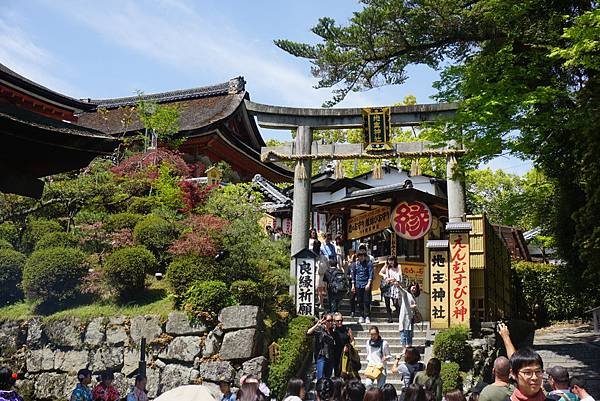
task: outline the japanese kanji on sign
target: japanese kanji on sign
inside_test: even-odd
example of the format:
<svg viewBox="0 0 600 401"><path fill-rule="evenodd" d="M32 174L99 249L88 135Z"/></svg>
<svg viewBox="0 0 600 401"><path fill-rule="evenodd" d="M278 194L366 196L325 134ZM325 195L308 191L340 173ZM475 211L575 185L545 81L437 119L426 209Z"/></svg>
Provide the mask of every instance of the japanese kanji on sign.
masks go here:
<svg viewBox="0 0 600 401"><path fill-rule="evenodd" d="M413 240L421 238L427 234L431 228L433 218L431 211L425 203L418 201L403 201L394 208L390 216L390 222L395 232L401 237L408 240Z"/></svg>
<svg viewBox="0 0 600 401"><path fill-rule="evenodd" d="M450 326L461 325L470 325L470 266L469 237L467 233L449 233L450 260L450 265L449 269L450 275L450 307Z"/></svg>
<svg viewBox="0 0 600 401"><path fill-rule="evenodd" d="M304 251L305 255L295 255L296 271L297 282L296 287L296 304L297 314L300 315L315 316L315 275L316 271L315 266L315 255L308 251Z"/></svg>
<svg viewBox="0 0 600 401"><path fill-rule="evenodd" d="M365 149L366 151L379 150L391 150L392 148L390 141L390 130L391 112L389 107L385 107L383 108L367 108L363 109L363 126Z"/></svg>
<svg viewBox="0 0 600 401"><path fill-rule="evenodd" d="M430 305L431 311L431 327L435 329L444 329L449 327L449 268L449 259L447 250L437 250L432 249L429 256L431 281L431 301Z"/></svg>
<svg viewBox="0 0 600 401"><path fill-rule="evenodd" d="M381 231L389 227L389 208L385 207L381 207L371 211L359 214L348 219L348 239L354 239L361 238Z"/></svg>

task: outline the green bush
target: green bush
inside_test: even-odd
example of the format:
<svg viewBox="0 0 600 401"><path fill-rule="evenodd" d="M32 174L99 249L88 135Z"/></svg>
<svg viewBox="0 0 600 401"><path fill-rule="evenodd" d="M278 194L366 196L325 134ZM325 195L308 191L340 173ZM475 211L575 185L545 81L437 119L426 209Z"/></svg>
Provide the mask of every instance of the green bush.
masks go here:
<svg viewBox="0 0 600 401"><path fill-rule="evenodd" d="M141 221L144 217L143 215L135 213L124 212L122 213L112 214L107 217L105 222L104 227L108 232L113 232L124 229L131 229L133 230L137 223Z"/></svg>
<svg viewBox="0 0 600 401"><path fill-rule="evenodd" d="M225 307L233 304L229 291L225 283L218 281L195 281L184 295L184 309L195 318L208 323L212 323L216 322L219 311Z"/></svg>
<svg viewBox="0 0 600 401"><path fill-rule="evenodd" d="M283 399L285 393L288 380L296 375L301 367L306 358L312 356L312 346L313 338L306 335L306 331L314 324L314 318L306 316L298 316L290 322L286 335L281 338L277 341L280 347L280 353L276 360L271 362L269 366L268 379L268 385L274 395L279 399Z"/></svg>
<svg viewBox="0 0 600 401"><path fill-rule="evenodd" d="M155 215L149 215L137 223L133 231L133 235L135 243L144 246L156 255L163 252L178 236L178 231L175 225L165 219Z"/></svg>
<svg viewBox="0 0 600 401"><path fill-rule="evenodd" d="M0 249L0 288L2 289L0 292L0 305L12 303L17 300L21 299L23 295L21 285L23 270L26 260L26 256L12 249Z"/></svg>
<svg viewBox="0 0 600 401"><path fill-rule="evenodd" d="M145 284L146 272L154 270L156 262L154 255L148 250L143 247L139 247L122 248L115 251L106 258L104 268L104 273L107 283L115 292L119 300L135 299L145 288Z"/></svg>
<svg viewBox="0 0 600 401"><path fill-rule="evenodd" d="M192 255L177 258L167 266L166 278L172 292L177 295L181 295L185 293L194 281L210 281L220 279L219 267L213 258L209 258Z"/></svg>
<svg viewBox="0 0 600 401"><path fill-rule="evenodd" d="M468 371L472 364L472 356L473 352L472 348L467 342L469 335L469 329L465 326L454 326L445 331L441 331L436 334L433 349L434 356L438 358L442 361L449 361L458 363L463 371Z"/></svg>
<svg viewBox="0 0 600 401"><path fill-rule="evenodd" d="M442 384L442 394L445 394L450 391L456 389L462 389L462 381L460 373L460 368L458 363L454 362L443 362L441 366L441 371L440 376Z"/></svg>
<svg viewBox="0 0 600 401"><path fill-rule="evenodd" d="M255 282L250 280L237 280L232 283L230 287L230 292L237 304L244 305L251 305L262 306L262 292L259 285Z"/></svg>
<svg viewBox="0 0 600 401"><path fill-rule="evenodd" d="M27 260L23 273L23 289L28 300L38 303L42 306L59 306L75 298L78 293L78 289L82 279L89 271L85 263L85 255L82 251L72 248L49 248L35 251Z"/></svg>
<svg viewBox="0 0 600 401"><path fill-rule="evenodd" d="M27 222L26 227L21 242L22 247L25 252L31 252L34 248L35 244L46 234L54 232L59 232L64 231L61 225L57 221L42 219L32 219Z"/></svg>
<svg viewBox="0 0 600 401"><path fill-rule="evenodd" d="M14 247L18 242L19 236L19 232L17 228L14 223L8 221L0 224L0 239L8 242Z"/></svg>
<svg viewBox="0 0 600 401"><path fill-rule="evenodd" d="M6 240L0 239L0 250L3 249L14 249L12 244Z"/></svg>
<svg viewBox="0 0 600 401"><path fill-rule="evenodd" d="M75 248L77 245L77 241L75 237L71 234L63 231L53 232L45 234L36 242L35 246L35 250L51 248L58 247L71 248Z"/></svg>
<svg viewBox="0 0 600 401"><path fill-rule="evenodd" d="M573 273L565 266L521 261L513 264L515 281L518 288L518 302L520 311L526 318L534 318L540 326L551 320L562 320L571 319L582 314L586 308L584 304L578 301L577 292L570 284L573 280L569 279L568 275Z"/></svg>
<svg viewBox="0 0 600 401"><path fill-rule="evenodd" d="M155 200L150 197L134 197L130 202L127 208L127 210L129 213L145 215L151 213L153 209L157 206Z"/></svg>

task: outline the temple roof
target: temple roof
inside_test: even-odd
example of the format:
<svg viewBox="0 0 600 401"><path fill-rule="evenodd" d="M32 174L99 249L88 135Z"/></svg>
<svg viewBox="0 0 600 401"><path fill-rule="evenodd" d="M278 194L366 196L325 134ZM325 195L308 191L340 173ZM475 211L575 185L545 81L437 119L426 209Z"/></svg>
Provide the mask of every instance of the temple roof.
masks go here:
<svg viewBox="0 0 600 401"><path fill-rule="evenodd" d="M30 94L35 96L63 106L67 106L73 109L81 111L94 109L95 105L88 102L82 101L59 93L43 86L24 77L0 63L0 83L4 82L6 84L17 89L23 90Z"/></svg>
<svg viewBox="0 0 600 401"><path fill-rule="evenodd" d="M90 112L86 112L79 115L78 124L100 130L111 135L139 130L143 127L136 114L129 108L136 105L139 100L154 101L160 104L171 103L176 103L180 109L180 131L182 132L205 128L230 116L237 110L246 95L242 76L217 85L137 96L108 99L94 99L89 101L97 105L96 109Z"/></svg>
<svg viewBox="0 0 600 401"><path fill-rule="evenodd" d="M252 180L260 192L264 195L265 199L262 206L269 212L285 209L290 209L293 205L293 200L284 194L279 188L259 174L256 174Z"/></svg>
<svg viewBox="0 0 600 401"><path fill-rule="evenodd" d="M39 198L42 194L44 185L39 178L59 173L80 169L87 166L96 156L111 154L121 141L98 131L78 126L74 124L51 119L23 109L18 108L13 105L0 103L0 140L2 144L0 148L0 191Z"/></svg>

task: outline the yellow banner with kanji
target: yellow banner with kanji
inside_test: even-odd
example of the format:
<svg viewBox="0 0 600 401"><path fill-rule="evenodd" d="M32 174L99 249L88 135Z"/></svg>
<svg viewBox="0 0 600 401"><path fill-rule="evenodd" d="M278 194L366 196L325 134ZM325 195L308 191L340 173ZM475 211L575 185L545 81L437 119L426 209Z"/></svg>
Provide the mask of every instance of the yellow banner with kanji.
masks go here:
<svg viewBox="0 0 600 401"><path fill-rule="evenodd" d="M470 325L470 266L469 235L466 233L449 233L450 259L449 275L450 279L450 314L450 326L463 325Z"/></svg>

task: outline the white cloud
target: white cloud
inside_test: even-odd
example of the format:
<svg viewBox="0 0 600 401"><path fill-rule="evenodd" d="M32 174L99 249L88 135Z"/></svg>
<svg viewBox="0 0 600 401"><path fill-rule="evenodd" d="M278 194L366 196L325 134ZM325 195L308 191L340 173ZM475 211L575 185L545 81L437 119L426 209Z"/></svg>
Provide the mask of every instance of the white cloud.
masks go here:
<svg viewBox="0 0 600 401"><path fill-rule="evenodd" d="M48 7L56 8L102 36L106 40L164 64L192 77L210 75L219 77L220 82L240 74L244 75L254 100L267 103L271 102L292 106L307 106L318 107L332 95L329 89L313 90L316 80L310 76L305 64L301 66L292 57L277 49L271 43L266 47L247 35L238 31L230 20L223 16L210 14L207 10L198 11L192 3L183 0L161 0L154 2L114 1L88 2L82 7L79 1L46 2ZM373 103L366 94L352 94L343 104L348 107ZM200 82L199 85L210 84L215 82Z"/></svg>
<svg viewBox="0 0 600 401"><path fill-rule="evenodd" d="M65 71L61 67L61 63L52 56L48 51L36 44L34 38L16 27L16 22L20 20L20 16L9 9L5 7L0 13L0 62L21 75L31 80L56 91L67 94L72 94L76 92L65 80L58 78L52 71Z"/></svg>

